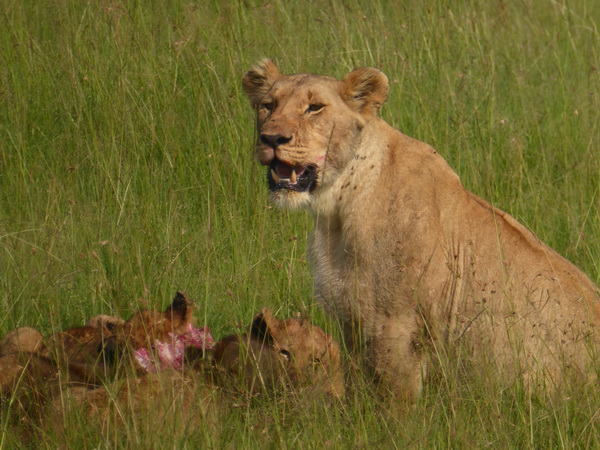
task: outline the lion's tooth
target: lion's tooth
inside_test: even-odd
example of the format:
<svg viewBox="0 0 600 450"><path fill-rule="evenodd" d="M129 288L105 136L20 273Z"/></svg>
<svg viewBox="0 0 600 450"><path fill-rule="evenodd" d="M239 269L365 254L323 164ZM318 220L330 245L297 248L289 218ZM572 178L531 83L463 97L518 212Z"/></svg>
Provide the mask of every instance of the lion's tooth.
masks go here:
<svg viewBox="0 0 600 450"><path fill-rule="evenodd" d="M276 184L277 183L281 180L277 174L274 169L271 169L271 175Z"/></svg>
<svg viewBox="0 0 600 450"><path fill-rule="evenodd" d="M295 183L297 182L297 178L296 174L295 169L292 169L291 176L291 183Z"/></svg>

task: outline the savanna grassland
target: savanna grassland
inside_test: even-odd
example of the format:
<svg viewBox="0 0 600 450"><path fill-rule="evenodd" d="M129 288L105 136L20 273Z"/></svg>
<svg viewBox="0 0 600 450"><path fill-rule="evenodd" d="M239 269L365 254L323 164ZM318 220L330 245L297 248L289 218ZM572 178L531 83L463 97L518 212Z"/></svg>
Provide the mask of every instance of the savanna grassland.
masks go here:
<svg viewBox="0 0 600 450"><path fill-rule="evenodd" d="M98 313L128 316L140 308L164 308L179 288L198 304L197 323L209 325L216 337L235 331L265 305L284 316L300 312L339 337L339 328L312 300L312 279L305 249L312 221L306 213L278 211L268 204L264 169L253 160L253 114L241 90L240 76L264 55L273 58L283 72L315 72L341 77L356 66L376 66L390 77L391 94L381 113L385 119L405 133L434 145L460 176L466 187L514 216L599 283L600 268L600 2L589 0L340 1L202 1L6 0L0 3L0 336L19 326L32 325L47 333L80 324ZM145 417L129 418L130 428L97 428L92 421L81 420L60 439L53 429L40 429L29 445L39 448L154 447L306 447L384 447L600 448L600 387L590 386L552 398L530 397L519 388L496 390L483 374L465 374L451 363L428 385L413 412L399 417L384 399L373 398L368 384L354 367L348 369L349 391L344 401L311 403L269 399L221 411L219 421L190 426L174 422L160 428ZM0 448L25 445L6 404L0 414Z"/></svg>

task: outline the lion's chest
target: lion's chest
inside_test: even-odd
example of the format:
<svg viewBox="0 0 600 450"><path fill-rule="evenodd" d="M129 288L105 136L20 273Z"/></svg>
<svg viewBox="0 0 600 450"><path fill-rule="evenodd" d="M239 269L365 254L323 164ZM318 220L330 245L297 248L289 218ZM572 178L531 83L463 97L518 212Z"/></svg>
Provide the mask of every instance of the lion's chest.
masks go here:
<svg viewBox="0 0 600 450"><path fill-rule="evenodd" d="M325 232L317 228L313 234L310 250L315 271L315 293L316 297L330 313L345 322L350 321L353 316L353 311L357 305L352 294L353 287L359 284L356 275L349 262L352 258L350 249L346 247L346 242L338 235Z"/></svg>
<svg viewBox="0 0 600 450"><path fill-rule="evenodd" d="M393 230L374 223L367 224L364 220L345 220L334 227L317 226L313 233L310 250L315 271L315 293L317 298L333 316L346 323L359 321L366 332L384 317L400 316L414 309L415 292L419 289L419 274L415 272L416 263L413 255L409 253L405 241ZM427 297L435 297L429 293Z"/></svg>

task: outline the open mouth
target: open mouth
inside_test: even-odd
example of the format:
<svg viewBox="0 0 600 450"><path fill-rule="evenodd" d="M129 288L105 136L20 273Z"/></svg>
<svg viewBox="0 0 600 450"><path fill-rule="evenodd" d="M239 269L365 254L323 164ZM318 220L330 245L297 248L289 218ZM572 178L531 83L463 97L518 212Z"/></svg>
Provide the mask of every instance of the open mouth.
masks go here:
<svg viewBox="0 0 600 450"><path fill-rule="evenodd" d="M301 192L312 191L316 184L316 168L310 165L305 167L293 166L289 165L278 159L274 158L269 167L267 175L269 186L271 191L282 189L287 189Z"/></svg>

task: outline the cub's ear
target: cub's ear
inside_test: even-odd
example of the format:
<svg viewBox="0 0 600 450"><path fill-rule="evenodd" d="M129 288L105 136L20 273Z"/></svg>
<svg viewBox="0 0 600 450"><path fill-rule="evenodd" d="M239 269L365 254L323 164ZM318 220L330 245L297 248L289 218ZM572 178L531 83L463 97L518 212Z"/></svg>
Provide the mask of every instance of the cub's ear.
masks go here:
<svg viewBox="0 0 600 450"><path fill-rule="evenodd" d="M176 317L185 322L190 322L192 317L193 311L193 302L189 300L186 296L182 291L178 291L175 296L171 304L167 308L165 312L171 315L172 317Z"/></svg>
<svg viewBox="0 0 600 450"><path fill-rule="evenodd" d="M281 75L277 67L271 60L267 58L261 61L244 75L242 82L244 91L251 103L252 107L256 108L260 103L265 94L269 91L273 84Z"/></svg>
<svg viewBox="0 0 600 450"><path fill-rule="evenodd" d="M389 88L388 79L383 73L376 69L367 67L356 69L345 76L343 80L342 96L348 105L365 116L372 116L376 114L386 99L388 94Z"/></svg>
<svg viewBox="0 0 600 450"><path fill-rule="evenodd" d="M273 344L273 341L277 341L281 334L281 327L282 321L274 316L269 308L263 308L262 312L255 316L251 328L250 334L255 337L269 344Z"/></svg>

